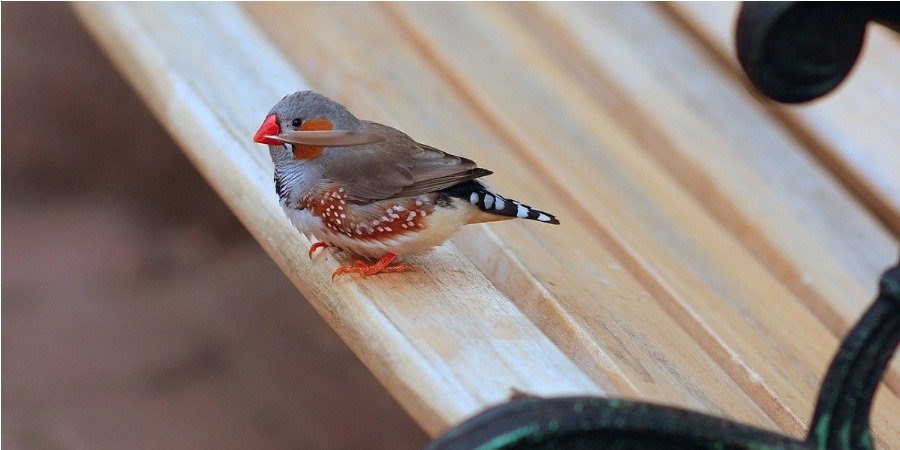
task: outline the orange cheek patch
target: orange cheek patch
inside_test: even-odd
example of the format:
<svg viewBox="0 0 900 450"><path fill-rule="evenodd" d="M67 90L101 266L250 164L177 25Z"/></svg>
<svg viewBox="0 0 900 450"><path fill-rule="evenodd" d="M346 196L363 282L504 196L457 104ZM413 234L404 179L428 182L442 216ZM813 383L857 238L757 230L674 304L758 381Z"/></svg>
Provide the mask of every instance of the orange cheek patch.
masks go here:
<svg viewBox="0 0 900 450"><path fill-rule="evenodd" d="M303 122L298 130L302 131L327 131L333 129L333 125L328 119L322 118L312 119Z"/></svg>
<svg viewBox="0 0 900 450"><path fill-rule="evenodd" d="M315 158L321 155L323 149L322 147L302 145L295 145L293 153L294 159L298 160ZM328 119L322 118L306 120L300 126L299 131L328 131L333 129L333 125Z"/></svg>

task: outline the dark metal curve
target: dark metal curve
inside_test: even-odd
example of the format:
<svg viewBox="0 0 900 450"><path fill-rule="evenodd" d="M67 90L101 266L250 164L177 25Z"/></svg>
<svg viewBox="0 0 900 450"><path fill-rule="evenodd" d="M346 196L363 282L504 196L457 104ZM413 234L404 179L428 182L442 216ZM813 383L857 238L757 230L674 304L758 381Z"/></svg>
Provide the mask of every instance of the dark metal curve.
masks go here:
<svg viewBox="0 0 900 450"><path fill-rule="evenodd" d="M739 13L735 33L737 56L745 73L756 88L770 99L786 103L799 103L817 98L831 91L846 78L858 58L863 42L868 21L877 21L900 32L900 4L893 2L744 2Z"/></svg>
<svg viewBox="0 0 900 450"><path fill-rule="evenodd" d="M879 296L844 339L829 368L820 391L807 439L802 441L765 430L675 407L618 399L587 397L544 398L526 397L489 409L453 428L429 444L427 450L574 449L685 449L706 450L719 449L774 450L803 449L844 450L871 449L873 445L869 429L869 416L874 395L885 370L900 341L900 263L882 275Z"/></svg>

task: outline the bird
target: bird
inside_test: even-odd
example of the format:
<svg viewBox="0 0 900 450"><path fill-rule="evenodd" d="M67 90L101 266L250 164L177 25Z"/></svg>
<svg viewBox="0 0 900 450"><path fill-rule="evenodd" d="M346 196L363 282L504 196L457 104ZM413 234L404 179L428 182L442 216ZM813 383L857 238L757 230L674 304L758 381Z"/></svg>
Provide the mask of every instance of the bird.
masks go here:
<svg viewBox="0 0 900 450"><path fill-rule="evenodd" d="M519 218L552 224L560 224L555 216L494 192L480 179L494 172L480 167L473 161L418 142L397 129L372 121L358 119L341 104L311 90L303 90L284 97L271 108L252 140L256 143L267 145L274 165L274 183L279 202L291 223L313 242L309 250L310 257L321 247L335 247L361 257L351 265L338 267L331 276L355 273L364 277L380 273L397 273L412 269L408 264L394 263L395 258L425 253L444 242L464 225Z"/></svg>

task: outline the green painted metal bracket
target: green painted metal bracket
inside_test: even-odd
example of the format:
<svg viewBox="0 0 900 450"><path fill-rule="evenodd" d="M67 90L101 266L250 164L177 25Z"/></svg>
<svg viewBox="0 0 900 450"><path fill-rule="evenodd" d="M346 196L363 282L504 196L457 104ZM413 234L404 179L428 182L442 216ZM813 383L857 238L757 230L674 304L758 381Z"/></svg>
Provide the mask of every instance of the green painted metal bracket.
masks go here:
<svg viewBox="0 0 900 450"><path fill-rule="evenodd" d="M793 449L852 450L873 448L869 427L869 416L874 395L883 374L900 340L900 263L882 275L879 296L845 338L828 371L820 391L813 419L807 437L800 440L708 415L673 407L609 398L583 397L550 398L524 397L490 409L448 431L429 445L426 450L572 449L702 449L711 450L732 449L760 450Z"/></svg>

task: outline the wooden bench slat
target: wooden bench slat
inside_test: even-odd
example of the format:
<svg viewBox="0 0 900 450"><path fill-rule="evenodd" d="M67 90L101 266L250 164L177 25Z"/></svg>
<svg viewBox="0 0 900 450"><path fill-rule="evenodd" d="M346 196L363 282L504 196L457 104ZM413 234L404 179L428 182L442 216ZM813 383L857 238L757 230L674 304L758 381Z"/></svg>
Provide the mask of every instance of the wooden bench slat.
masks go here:
<svg viewBox="0 0 900 450"><path fill-rule="evenodd" d="M572 33L574 44L588 50L590 63L603 75L600 80L611 80L626 93L621 97L638 105L642 114L621 113L632 121L635 115L648 119L634 135L653 135L652 127L677 145L666 145L658 139L648 142L683 154L655 156L688 188L788 287L840 337L871 301L877 276L896 260L897 238L884 228L813 160L804 154L805 147L778 134L784 126L776 121L759 120L766 111L746 107L754 104L738 82L721 80L713 62L705 61L699 51L688 48L688 38L662 19L654 9L631 4L601 5L554 4L550 7L563 17L554 31ZM885 380L895 393L900 389L900 371L896 362ZM823 303L836 312L837 324L829 321L833 316L820 308ZM610 57L609 48L619 53ZM646 147L652 154L658 147ZM687 174L676 173L687 167Z"/></svg>
<svg viewBox="0 0 900 450"><path fill-rule="evenodd" d="M208 180L305 296L404 407L432 435L517 391L540 395L581 394L626 396L689 407L800 436L809 420L816 389L841 331L871 301L878 272L896 257L896 241L804 153L806 148L781 130L785 125L749 100L733 77L716 68L683 30L653 5L302 4L77 4L80 17ZM561 215L561 227L519 222L467 227L452 243L411 261L419 270L405 275L330 281L330 272L347 257L331 253L307 259L308 242L287 222L274 194L267 151L248 140L271 105L286 94L309 86L338 100L359 116L395 125L421 141L474 159L497 173L487 180L502 193ZM892 391L882 389L874 407L873 426L878 444L900 441L900 402ZM821 291L804 285L804 275L829 281ZM809 190L792 189L790 176L803 177ZM761 141L769 145L762 156L752 153ZM821 196L830 207L806 203ZM754 135L741 130L749 117Z"/></svg>
<svg viewBox="0 0 900 450"><path fill-rule="evenodd" d="M900 235L900 166L900 156L897 151L896 142L900 141L900 128L896 124L900 111L900 89L896 86L900 75L900 41L896 33L877 25L870 25L867 31L866 41L856 65L847 78L836 90L811 104L799 106L787 106L766 102L774 114L808 143L810 149L890 227L895 235ZM670 12L701 37L710 50L735 71L739 70L733 43L734 26L739 6L738 2L680 2L667 5Z"/></svg>
<svg viewBox="0 0 900 450"><path fill-rule="evenodd" d="M519 174L514 167L517 160L536 159L534 153L498 148L498 143L485 148L480 136L471 137L476 133L478 123L457 124L472 113L466 105L456 107L452 94L444 98L440 93L456 88L464 91L468 89L477 93L477 100L489 101L504 89L505 84L515 84L522 76L511 73L497 76L496 85L485 86L483 80L472 81L461 76L430 72L423 68L421 73L417 72L422 56L406 55L410 50L397 50L410 47L403 36L394 36L390 30L392 25L379 19L377 10L360 10L355 7L341 14L342 8L315 9L303 10L302 15L323 18L320 28L313 27L302 33L292 29L288 26L292 21L291 14L298 10L294 8L272 9L268 6L249 6L260 22L280 24L269 28L272 37L299 66L319 73L321 77L317 84L325 83L333 79L348 80L347 72L353 74L353 80L362 79L354 90L352 83L346 82L336 91L350 91L345 95L351 103L352 98L362 96L381 79L392 80L392 84L399 87L390 92L388 86L378 86L382 92L388 91L393 113L380 113L376 118L391 117L412 109L409 120L396 119L392 124L402 124L402 128L419 138L428 134L428 130L416 129L415 118L435 117L429 120L421 120L429 125L438 124L442 132L476 140L473 144L468 145L462 142L456 148L472 148L471 153L465 153L489 167L503 167L514 175L507 176L499 172L490 178L501 183L495 186L516 186L514 192L524 192L523 199L543 206L545 200L568 204L569 200L563 199L557 194L548 195L545 188L535 190L533 186L540 176ZM497 17L491 16L488 25L502 31L499 36L489 39L484 35L478 36L477 30L466 27L467 23L459 15L481 17L487 14L482 10L464 14L453 8L448 8L436 13L429 22L426 17L417 16L413 19L399 19L402 23L418 25L429 32L439 32L442 23L446 23L443 36L431 39L425 44L422 52L432 59L447 58L446 52L441 51L441 46L457 45L462 48L456 53L465 58L480 46L491 45L511 31ZM545 120L549 113L531 105L523 105L516 103L521 96L528 100L541 95L540 87L524 89L517 85L518 92L528 92L528 96L510 94L512 104L502 108L498 107L490 117L476 116L494 129L508 111L520 112L523 117L508 120L514 124L499 132L505 135L511 134L510 129L536 130L540 128L540 121ZM792 404L806 414L814 394L818 378L831 355L831 349L820 347L821 351L798 376L808 382L803 394L795 397ZM768 294L775 291L778 295L766 295L767 291L750 286L750 295L742 294L746 302L752 304L759 298L769 298L772 305L791 303L792 298L778 283L774 283L759 263L745 255L744 259L757 271L751 279L737 284L753 284L755 278L768 279ZM289 45L298 35L303 36L301 40L309 43L316 42L308 47L321 49L323 55L338 54L345 48L361 45L365 48L346 60L334 61L330 72L307 48L294 48ZM821 336L828 341L829 335L803 307L788 304L790 321L794 316L801 317L800 323L806 324L818 331L811 333L817 338ZM476 72L479 67L490 66L492 73L503 69L502 61L489 58L479 61L452 61L442 65L457 68L470 68ZM684 296L692 294L692 290L705 291L710 305L716 305L721 302L720 296L701 285L700 280L690 275L680 275L685 280L689 280L689 285L680 289ZM533 274L541 270L536 266L545 266L548 259L540 258L538 263L532 262L534 253L522 254L521 260ZM783 354L781 340L775 340L771 352L779 356L785 366L796 365L792 357ZM545 143L552 141L544 136L535 137L533 132L528 139L539 144L523 143L525 147L533 145L554 148ZM780 373L779 364L768 362L766 356L753 356L760 360L760 364L770 367L769 373ZM629 207L648 209L644 214L650 218L656 209L652 200L643 205L629 204ZM745 386L750 390L758 389L753 373L744 373ZM798 389L792 385L797 381L779 375L784 390L793 391ZM745 349L741 355L753 355L758 352L753 343L739 343ZM432 88L431 80L443 76L451 79L451 85L442 84ZM740 365L734 365L727 353L720 353L718 358L732 365L733 371L741 371ZM547 286L548 292L557 294L557 298L569 298L560 294L559 283L553 282L554 286ZM355 44L376 33L367 30L378 30L378 41L364 44ZM566 257L566 247L558 246L553 250L563 255L556 257L564 260L581 260ZM634 178L645 180L665 179L666 175L639 175ZM542 280L552 280L560 277L550 270L544 270ZM567 247L579 246L583 248L590 241L572 239ZM717 253L720 261L729 261L730 255L723 251L712 251ZM433 6L401 5L403 9L420 7L428 12ZM803 338L809 337L803 334L801 339L793 339L792 346L804 346ZM730 341L740 341L745 335L734 331ZM494 232L502 236L506 233L504 226L493 227ZM594 136L578 143L581 147L590 146ZM719 327L725 330L733 327L732 323L723 321ZM543 230L533 230L542 240L547 239ZM504 239L509 247L519 245L516 240ZM676 257L667 256L668 261L674 266L678 265ZM793 427L794 432L800 433L800 420L794 419L797 423ZM476 262L482 252L468 253ZM633 162L634 167L648 164L646 160ZM781 407L783 414L795 414L792 410ZM543 62L533 62L534 67L544 67ZM732 316L733 322L744 320L739 316ZM527 38L520 36L512 40L519 42ZM523 51L516 54L526 54L530 59L535 56ZM692 217L690 213L684 212L679 216ZM836 345L836 340L830 336L831 345ZM678 251L693 252L690 247ZM756 332L767 337L768 331ZM556 128L560 130L560 123L553 122ZM492 160L501 166L490 166ZM573 129L572 134L585 133ZM592 194L598 190L584 189ZM615 130L605 130L616 136ZM564 147L570 149L578 146L569 145ZM426 103L419 98L426 98L428 104L418 104ZM618 175L613 173L607 175L614 178ZM339 30L326 32L339 26ZM432 144L438 142L422 139ZM616 137L607 137L603 139L612 140ZM719 339L714 335L710 335L713 340ZM330 16L340 14L339 19ZM544 161L548 167L554 164ZM642 329L648 325L637 325ZM774 398L770 391L768 398ZM728 240L727 233L722 239ZM574 188L568 192L578 192ZM616 191L607 188L606 192ZM471 36L470 41L463 38ZM690 316L693 312L683 313ZM730 275L733 279L739 275ZM739 253L744 251L737 247ZM567 106L574 104L568 101ZM766 310L760 307L757 311ZM721 345L715 342L710 345ZM519 180L516 182L503 180ZM753 295L754 288L757 295Z"/></svg>
<svg viewBox="0 0 900 450"><path fill-rule="evenodd" d="M81 19L205 176L303 294L425 430L433 435L489 405L505 401L514 389L539 395L586 394L602 395L606 392L594 384L468 262L450 243L417 263L421 270L398 277L384 276L364 280L345 279L332 283L330 275L338 263L332 256L310 260L306 253L309 244L286 220L274 194L267 151L249 140L270 106L286 93L308 86L262 36L237 6L225 4L87 3L75 6Z"/></svg>
<svg viewBox="0 0 900 450"><path fill-rule="evenodd" d="M642 112L657 125L661 138L648 147L662 160L757 257L840 338L874 296L876 276L896 259L897 239L883 227L806 153L802 145L781 131L784 126L770 118L741 87L741 81L729 80L727 74L717 75L716 64L684 43L689 40L651 10L623 6L617 18L609 18L612 14L593 14L596 19L580 28L593 36L584 46L594 46L592 62L627 92L627 98L638 102ZM895 393L900 391L900 364L895 363L885 380ZM645 58L606 59L603 50L612 47ZM570 18L583 20L588 14L582 10L572 10Z"/></svg>
<svg viewBox="0 0 900 450"><path fill-rule="evenodd" d="M592 27L591 37L593 62L625 90L668 143L651 147L651 152L665 153L656 157L670 165L670 171L686 185L764 261L776 271L788 271L779 278L815 310L815 302L826 302L834 311L819 314L841 336L846 330L847 322L855 319L874 293L873 278L896 258L897 240L881 227L804 153L805 149L780 131L780 124L771 120L744 95L739 83L716 75L715 65L684 44L685 38L659 18L646 25L646 32L628 34L633 25L615 26L619 23L646 22L653 14L638 14L638 8L622 8L622 14L609 21L604 14L593 14L597 20L585 23L582 30ZM622 64L603 57L602 49L616 44L621 50L648 56ZM575 8L568 17L585 16L584 11ZM642 45L636 38L640 33L644 40L659 45ZM821 286L813 291L812 282ZM842 320L840 325L831 324L835 320ZM640 83L628 82L640 78Z"/></svg>
<svg viewBox="0 0 900 450"><path fill-rule="evenodd" d="M723 411L751 422L772 426L758 408L745 398L738 388L641 287L619 267L615 259L592 237L590 231L569 220L561 229L533 223L497 224L487 229L471 226L456 241L476 263L572 357L586 371L618 395L633 396L715 412ZM312 73L312 84L326 87L330 80L343 80L330 94L339 96L341 101L363 116L396 125L420 140L475 159L487 167L498 169L488 180L503 193L505 186L520 199L541 206L567 208L536 181L542 177L508 155L495 156L503 143L491 135L491 131L471 117L472 112L452 94L452 89L430 72L413 46L396 30L381 9L371 5L266 5L245 5L259 23L266 23L273 39L304 73ZM577 319L556 304L562 298L592 303L590 310L578 312L592 320ZM511 261L503 254L511 249L515 259L528 255L544 269L539 282L519 262ZM296 31L290 27L297 16L318 17L316 22ZM620 297L614 312L591 298ZM326 55L339 54L355 47L353 58L332 58L323 64ZM557 241L552 247L537 242L535 236L520 240L510 233L526 236L536 233L541 241ZM377 86L385 101L366 98L372 86ZM582 247L584 257L574 259L563 250ZM590 289L575 289L581 299L571 299L573 293L560 290L586 284ZM607 272L607 284L594 279L597 272ZM548 298L546 283L559 285ZM608 323L609 330L597 330L596 322ZM502 243L497 243L488 233L503 236ZM643 329L631 323L649 323L654 325ZM673 342L685 352L671 352ZM569 276L568 269L578 270L578 277ZM291 46L297 40L307 43L301 47ZM390 85L378 82L385 79L393 80Z"/></svg>

